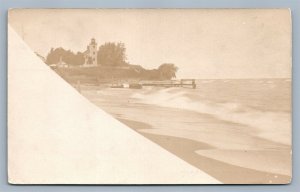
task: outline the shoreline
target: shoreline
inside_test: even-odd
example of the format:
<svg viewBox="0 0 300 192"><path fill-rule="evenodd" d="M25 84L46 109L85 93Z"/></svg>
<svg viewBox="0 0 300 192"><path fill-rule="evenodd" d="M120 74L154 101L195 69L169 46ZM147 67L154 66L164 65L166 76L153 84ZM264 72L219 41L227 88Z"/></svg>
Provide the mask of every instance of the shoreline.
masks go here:
<svg viewBox="0 0 300 192"><path fill-rule="evenodd" d="M93 103L104 110L123 123L143 136L190 164L226 184L284 184L289 183L291 179L290 166L288 159L291 155L280 157L281 151L289 151L291 147L279 143L258 138L256 130L241 124L234 123L218 119L211 115L182 109L165 107L143 103L130 96L140 92L139 90L121 89L94 89L90 87L90 89L84 89L81 93ZM222 157L221 153L214 153L218 150L222 152L231 150L235 150L239 152L231 156L239 162L232 164L227 157ZM281 172L271 172L274 168L274 162L273 156L265 153L275 148L279 153L275 152L276 158L283 162L275 166L282 170ZM252 151L259 151L263 161L254 161L255 169L248 165L252 163L248 160L243 164L239 163L249 156L256 159L256 154ZM282 172L286 172L290 174L278 174ZM249 152L245 155L244 151ZM271 160L270 166L268 160Z"/></svg>
<svg viewBox="0 0 300 192"><path fill-rule="evenodd" d="M159 135L148 133L141 132L140 129L153 129L153 127L149 124L142 122L127 119L117 118L117 119L148 139L159 145L168 151L174 154L185 161L194 166L205 172L215 178L226 184L258 184L269 183L276 184L289 183L291 179L290 176L273 173L266 172L243 167L238 166L224 162L211 158L206 157L195 152L199 150L203 150L216 149L216 148L206 143L184 138L175 137L173 136Z"/></svg>

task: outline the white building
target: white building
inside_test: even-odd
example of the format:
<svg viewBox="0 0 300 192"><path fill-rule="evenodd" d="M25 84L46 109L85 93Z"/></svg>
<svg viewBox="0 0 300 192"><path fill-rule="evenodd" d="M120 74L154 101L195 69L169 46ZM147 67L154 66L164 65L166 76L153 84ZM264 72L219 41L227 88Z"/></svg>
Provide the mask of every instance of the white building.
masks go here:
<svg viewBox="0 0 300 192"><path fill-rule="evenodd" d="M90 43L87 47L87 49L84 53L85 62L84 63L82 66L83 67L93 67L97 66L97 44L94 38L92 38Z"/></svg>

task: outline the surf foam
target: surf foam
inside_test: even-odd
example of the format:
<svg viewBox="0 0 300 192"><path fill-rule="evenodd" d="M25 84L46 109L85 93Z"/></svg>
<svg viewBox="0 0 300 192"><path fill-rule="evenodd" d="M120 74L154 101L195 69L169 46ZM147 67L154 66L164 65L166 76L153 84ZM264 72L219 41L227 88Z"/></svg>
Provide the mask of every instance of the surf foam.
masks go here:
<svg viewBox="0 0 300 192"><path fill-rule="evenodd" d="M256 110L242 105L238 103L233 103L229 102L223 103L218 103L207 100L193 100L187 96L188 89L175 88L159 89L153 88L155 89L147 89L146 91L139 93L134 93L131 97L138 100L136 101L147 104L159 105L157 106L176 108L207 114L209 114L221 120L228 121L245 125L249 126L249 128L253 128L259 132L256 136L287 145L291 145L291 126L290 113L280 112L269 112Z"/></svg>

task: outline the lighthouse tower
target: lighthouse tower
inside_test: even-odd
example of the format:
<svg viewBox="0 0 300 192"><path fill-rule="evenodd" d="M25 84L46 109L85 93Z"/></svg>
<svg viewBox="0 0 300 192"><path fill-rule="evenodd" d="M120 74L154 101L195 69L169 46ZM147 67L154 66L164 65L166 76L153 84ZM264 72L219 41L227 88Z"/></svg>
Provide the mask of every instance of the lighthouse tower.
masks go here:
<svg viewBox="0 0 300 192"><path fill-rule="evenodd" d="M87 47L87 50L84 52L85 62L83 66L86 67L92 67L97 66L97 44L95 39L93 38L92 38L90 43Z"/></svg>

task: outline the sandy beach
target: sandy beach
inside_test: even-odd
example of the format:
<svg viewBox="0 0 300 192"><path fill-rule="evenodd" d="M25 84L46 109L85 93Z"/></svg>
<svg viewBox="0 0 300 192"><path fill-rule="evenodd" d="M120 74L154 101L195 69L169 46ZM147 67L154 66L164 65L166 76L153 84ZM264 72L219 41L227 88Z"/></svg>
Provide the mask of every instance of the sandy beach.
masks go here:
<svg viewBox="0 0 300 192"><path fill-rule="evenodd" d="M239 184L246 183L289 183L291 179L291 167L290 162L291 156L290 145L280 142L275 142L260 136L260 129L251 128L247 125L220 119L210 114L200 113L195 111L155 105L147 103L144 103L134 96L142 90L102 88L89 86L83 86L80 92L93 103L112 115L119 120L145 137L189 163L205 172L224 183L228 184L233 183Z"/></svg>
<svg viewBox="0 0 300 192"><path fill-rule="evenodd" d="M9 184L102 184L106 185L199 184L290 184L292 180L292 27L291 9L286 8L276 9L146 9L10 9L7 13L7 133L7 176Z"/></svg>

